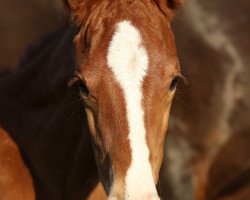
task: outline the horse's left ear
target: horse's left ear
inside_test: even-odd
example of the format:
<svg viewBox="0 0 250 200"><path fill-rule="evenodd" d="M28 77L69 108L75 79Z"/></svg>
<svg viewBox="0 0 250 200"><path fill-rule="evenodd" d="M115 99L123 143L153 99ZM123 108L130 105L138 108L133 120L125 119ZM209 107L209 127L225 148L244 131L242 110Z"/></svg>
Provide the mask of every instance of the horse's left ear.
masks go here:
<svg viewBox="0 0 250 200"><path fill-rule="evenodd" d="M177 9L181 8L183 5L185 1L186 0L164 0L167 1L167 4L169 8L174 10Z"/></svg>
<svg viewBox="0 0 250 200"><path fill-rule="evenodd" d="M174 14L174 12L182 7L185 1L186 0L154 0L155 2L159 7L165 15L169 16L170 14L171 18Z"/></svg>
<svg viewBox="0 0 250 200"><path fill-rule="evenodd" d="M62 0L63 3L65 7L68 7L66 8L72 11L74 11L76 8L79 2L79 0Z"/></svg>

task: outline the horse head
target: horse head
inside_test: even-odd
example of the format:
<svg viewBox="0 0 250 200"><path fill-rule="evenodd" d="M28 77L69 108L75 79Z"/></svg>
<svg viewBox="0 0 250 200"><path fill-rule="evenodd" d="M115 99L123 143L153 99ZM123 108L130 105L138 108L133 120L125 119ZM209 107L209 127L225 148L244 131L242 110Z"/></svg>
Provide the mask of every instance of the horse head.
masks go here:
<svg viewBox="0 0 250 200"><path fill-rule="evenodd" d="M96 162L99 172L100 179L110 199L146 200L159 199L156 186L163 157L164 142L166 134L171 103L174 96L178 79L181 75L179 62L177 56L174 37L170 25L175 9L182 5L182 1L177 0L68 0L67 4L71 11L73 19L79 30L74 40L76 60L75 75L72 79L71 84L78 84L82 101L84 102L92 139Z"/></svg>

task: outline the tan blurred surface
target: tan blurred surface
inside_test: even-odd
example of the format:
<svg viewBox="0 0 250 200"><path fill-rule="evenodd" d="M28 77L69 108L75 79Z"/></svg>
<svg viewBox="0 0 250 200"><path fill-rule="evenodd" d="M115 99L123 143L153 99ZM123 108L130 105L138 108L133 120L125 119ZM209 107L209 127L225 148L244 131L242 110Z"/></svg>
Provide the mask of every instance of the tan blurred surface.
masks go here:
<svg viewBox="0 0 250 200"><path fill-rule="evenodd" d="M182 15L177 18L174 24L174 30L183 73L189 81L189 85L180 87L177 92L174 105L172 109L172 118L170 122L170 129L166 147L166 166L163 170L165 175L165 184L169 194L164 196L180 200L197 200L225 198L234 199L230 196L238 195L237 200L244 200L243 195L239 194L241 190L250 197L250 190L245 189L245 185L250 185L248 160L250 156L250 152L247 146L250 146L250 139L245 139L243 143L238 141L243 137L249 138L250 132L250 81L249 77L250 73L249 59L250 45L249 35L250 29L248 25L250 20L249 10L250 6L249 1L241 0L236 2L223 0L222 1L188 0ZM246 174L246 181L238 179L241 174ZM235 168L238 164L242 166L235 175ZM224 149L232 149L230 153L224 153ZM234 158L239 157L240 161Z"/></svg>
<svg viewBox="0 0 250 200"><path fill-rule="evenodd" d="M9 137L8 133L0 127L0 146L5 148L0 148L0 200L16 200L20 199L31 200L35 199L35 191L31 175L24 162L18 146L13 140L13 139ZM13 188L11 187L15 186L15 190L9 190L9 188Z"/></svg>

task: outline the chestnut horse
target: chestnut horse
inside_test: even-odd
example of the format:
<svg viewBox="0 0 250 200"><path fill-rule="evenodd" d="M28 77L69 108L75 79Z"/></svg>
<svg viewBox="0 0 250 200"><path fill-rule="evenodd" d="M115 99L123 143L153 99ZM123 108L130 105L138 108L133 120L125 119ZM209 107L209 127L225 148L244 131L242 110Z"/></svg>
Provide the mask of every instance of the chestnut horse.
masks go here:
<svg viewBox="0 0 250 200"><path fill-rule="evenodd" d="M174 10L183 4L178 0L68 0L66 3L71 10L73 20L70 25L62 30L48 36L39 44L30 50L15 74L7 75L0 81L0 156L0 199L10 200L23 199L27 200L36 199L56 200L63 199L85 199L100 180L109 199L147 200L160 199L156 187L163 156L163 149L171 103L174 95L178 79L181 75L180 68L176 52L174 38L170 26Z"/></svg>

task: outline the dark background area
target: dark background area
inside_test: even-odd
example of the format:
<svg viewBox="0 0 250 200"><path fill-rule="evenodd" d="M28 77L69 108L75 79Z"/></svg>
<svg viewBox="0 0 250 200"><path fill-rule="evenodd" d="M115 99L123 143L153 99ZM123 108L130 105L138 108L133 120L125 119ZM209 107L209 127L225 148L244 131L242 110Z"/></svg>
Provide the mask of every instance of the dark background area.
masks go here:
<svg viewBox="0 0 250 200"><path fill-rule="evenodd" d="M250 199L250 92L249 86L250 82L250 69L249 62L250 42L249 37L250 29L249 25L250 19L249 11L250 7L250 2L245 0L234 1L198 0L187 0L187 4L181 15L176 18L173 25L176 38L178 52L183 72L189 81L189 85L180 87L175 99L170 122L170 129L166 147L166 175L170 189L173 193L173 199L223 199L245 200Z"/></svg>
<svg viewBox="0 0 250 200"><path fill-rule="evenodd" d="M0 7L0 66L10 67L11 69L15 69L20 58L24 54L24 50L26 49L27 45L37 40L43 35L52 31L57 30L62 23L61 8L60 0L19 0L15 1L11 0L1 0Z"/></svg>
<svg viewBox="0 0 250 200"><path fill-rule="evenodd" d="M250 77L249 55L250 49L250 23L250 2L246 0L231 1L225 0L187 0L187 4L174 21L173 28L176 38L177 47L183 73L189 81L188 85L180 84L172 108L169 131L166 143L166 154L164 164L162 169L160 186L162 195L165 199L184 200L201 199L232 200L250 200L250 194ZM2 0L0 6L0 69L7 68L15 70L19 59L24 53L25 48L46 33L56 30L64 24L65 18L65 13L59 0L24 0L20 1Z"/></svg>

